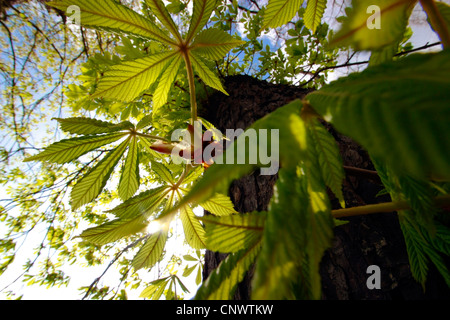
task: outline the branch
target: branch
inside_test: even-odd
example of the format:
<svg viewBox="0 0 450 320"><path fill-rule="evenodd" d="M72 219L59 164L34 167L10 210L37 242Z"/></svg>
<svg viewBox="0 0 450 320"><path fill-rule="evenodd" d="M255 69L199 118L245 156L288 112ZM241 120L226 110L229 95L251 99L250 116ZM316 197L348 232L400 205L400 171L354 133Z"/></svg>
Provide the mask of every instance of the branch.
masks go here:
<svg viewBox="0 0 450 320"><path fill-rule="evenodd" d="M350 60L347 60L347 62L343 64L334 66L330 66L321 68L316 71L311 79L308 80L304 85L308 84L310 82L316 78L319 74L320 73L327 70L335 69L357 65L360 65L369 63L369 60L350 63L348 61ZM439 45L442 43L440 42L434 42L436 43L428 44L424 45L424 46L409 50L400 52L394 55L394 57L397 57L411 53L429 48L435 46Z"/></svg>
<svg viewBox="0 0 450 320"><path fill-rule="evenodd" d="M411 209L410 204L406 201L397 201L393 202L384 203L376 204L372 204L368 205L349 208L342 209L332 210L332 214L334 218L340 218L356 216L377 213L388 212L392 212L402 210L406 210ZM441 207L450 205L450 195L446 195L440 196L434 198L434 202L437 207Z"/></svg>

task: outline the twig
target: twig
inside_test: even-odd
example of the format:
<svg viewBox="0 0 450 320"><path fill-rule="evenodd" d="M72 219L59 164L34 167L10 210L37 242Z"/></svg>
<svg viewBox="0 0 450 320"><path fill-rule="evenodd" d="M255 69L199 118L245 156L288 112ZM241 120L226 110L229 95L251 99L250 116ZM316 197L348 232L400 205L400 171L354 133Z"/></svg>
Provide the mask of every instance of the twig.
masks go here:
<svg viewBox="0 0 450 320"><path fill-rule="evenodd" d="M395 201L393 202L381 203L342 209L332 210L332 214L334 218L341 218L348 217L357 216L376 213L391 212L402 210L406 210L411 209L410 204L406 201ZM443 196L439 196L434 198L434 202L437 207L441 207L445 206L450 205L450 195L445 195Z"/></svg>

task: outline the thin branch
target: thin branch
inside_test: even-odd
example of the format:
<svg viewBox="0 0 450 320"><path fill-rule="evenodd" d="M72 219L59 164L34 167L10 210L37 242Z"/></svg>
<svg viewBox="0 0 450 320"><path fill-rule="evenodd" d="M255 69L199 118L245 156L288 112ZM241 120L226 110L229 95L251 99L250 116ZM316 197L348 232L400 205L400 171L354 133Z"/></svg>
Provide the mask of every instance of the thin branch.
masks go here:
<svg viewBox="0 0 450 320"><path fill-rule="evenodd" d="M150 236L151 235L147 235L145 236L140 238L129 245L120 251L113 259L108 265L101 275L94 280L89 287L87 291L81 300L82 300L86 299L94 287L101 279L115 262L119 259L121 255L130 249L134 247L140 242L144 240Z"/></svg>
<svg viewBox="0 0 450 320"><path fill-rule="evenodd" d="M393 202L381 203L342 209L332 210L332 214L334 218L342 218L362 215L378 213L389 212L393 212L401 210L406 210L411 209L410 204L406 201L395 201ZM434 198L434 202L437 207L441 207L450 205L450 195L442 195Z"/></svg>

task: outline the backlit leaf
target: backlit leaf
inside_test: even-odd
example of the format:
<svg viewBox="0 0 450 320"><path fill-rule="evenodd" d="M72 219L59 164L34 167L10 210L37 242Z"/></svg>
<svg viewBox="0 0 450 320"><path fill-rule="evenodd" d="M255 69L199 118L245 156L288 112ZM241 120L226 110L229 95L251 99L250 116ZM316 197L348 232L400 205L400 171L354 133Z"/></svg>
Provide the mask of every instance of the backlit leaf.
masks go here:
<svg viewBox="0 0 450 320"><path fill-rule="evenodd" d="M263 233L265 218L266 220L266 212L255 212L244 214L219 217L210 216L210 215L199 218L206 225L206 245L209 250L216 252L230 253L250 248L255 243L261 239Z"/></svg>
<svg viewBox="0 0 450 320"><path fill-rule="evenodd" d="M98 136L86 136L68 139L64 139L50 145L43 151L36 155L28 157L24 160L25 162L34 161L47 161L62 164L69 162L80 157L86 153L107 144L117 141L127 135L126 133L117 133L113 134L110 134Z"/></svg>
<svg viewBox="0 0 450 320"><path fill-rule="evenodd" d="M162 254L167 240L167 230L161 230L156 232L149 237L132 260L132 265L135 270L136 271L143 268L150 268L158 261Z"/></svg>
<svg viewBox="0 0 450 320"><path fill-rule="evenodd" d="M192 45L191 50L203 56L208 59L215 60L219 60L223 58L230 50L236 47L245 43L245 42L237 39L233 37L228 33L222 30L214 28L210 28L202 31L195 39Z"/></svg>
<svg viewBox="0 0 450 320"><path fill-rule="evenodd" d="M216 6L217 0L193 0L193 12L188 33L187 32L186 40L188 44L193 38L205 25L208 21L212 13Z"/></svg>
<svg viewBox="0 0 450 320"><path fill-rule="evenodd" d="M118 219L105 223L102 225L87 229L88 230L83 231L80 237L85 240L98 245L102 245L113 242L130 235L140 232L144 231L148 224L146 220L138 218L139 219Z"/></svg>
<svg viewBox="0 0 450 320"><path fill-rule="evenodd" d="M190 57L194 70L205 84L227 95L229 95L228 94L223 87L223 86L220 80L207 66L202 60L202 58L194 53L195 52L190 52Z"/></svg>
<svg viewBox="0 0 450 320"><path fill-rule="evenodd" d="M385 46L401 40L407 26L409 17L413 8L417 1L415 0L376 0L369 3L362 1L352 1L353 7L350 14L345 20L341 28L330 41L330 45L342 47L351 46L356 50L378 50ZM368 11L372 7L376 11ZM378 16L376 12L380 12ZM379 22L377 26L377 18Z"/></svg>
<svg viewBox="0 0 450 320"><path fill-rule="evenodd" d="M126 121L116 124L108 122L90 118L82 117L73 117L71 118L55 118L58 122L62 131L71 133L72 134L86 135L108 133L120 131L134 128L134 126L130 121Z"/></svg>
<svg viewBox="0 0 450 320"><path fill-rule="evenodd" d="M307 6L305 12L303 16L304 23L306 27L312 31L314 34L321 21L321 20L325 11L327 3L327 0L308 0Z"/></svg>
<svg viewBox="0 0 450 320"><path fill-rule="evenodd" d="M203 227L195 216L193 210L188 206L183 206L180 210L180 217L183 227L186 240L191 247L195 249L202 249L206 247L205 240L205 231Z"/></svg>
<svg viewBox="0 0 450 320"><path fill-rule="evenodd" d="M195 297L195 300L227 300L231 299L239 283L243 280L245 275L255 260L261 248L261 243L257 242L252 247L247 250L243 250L231 254L221 262L215 272L212 272L207 279L198 290Z"/></svg>
<svg viewBox="0 0 450 320"><path fill-rule="evenodd" d="M173 20L166 8L162 0L146 0L145 1L149 7L156 16L161 23L165 26L178 41L181 41L181 36L176 25Z"/></svg>
<svg viewBox="0 0 450 320"><path fill-rule="evenodd" d="M276 28L281 26L285 24L294 17L303 4L303 0L270 0L265 10L264 16L263 29L270 28Z"/></svg>
<svg viewBox="0 0 450 320"><path fill-rule="evenodd" d="M167 69L163 73L156 89L153 96L153 114L157 113L159 108L164 105L167 101L170 89L172 85L176 78L179 69L182 63L181 55L177 55L168 65Z"/></svg>
<svg viewBox="0 0 450 320"><path fill-rule="evenodd" d="M148 218L151 214L155 213L155 212L158 207L162 202L169 191L169 186L161 186L143 192L129 199L123 203L108 211L107 212L112 214L123 219L127 219L142 215L143 216Z"/></svg>
<svg viewBox="0 0 450 320"><path fill-rule="evenodd" d="M234 208L234 206L229 197L225 195L218 193L212 197L207 200L207 201L200 203L200 206L204 208L204 209L217 216L224 216L234 214L238 213L237 212Z"/></svg>
<svg viewBox="0 0 450 320"><path fill-rule="evenodd" d="M66 12L69 6L78 6L81 14L79 23L87 27L98 28L108 31L123 32L146 38L157 40L169 44L174 43L174 41L159 28L149 20L131 9L112 0L98 0L94 1L88 0L62 0L49 2L45 3Z"/></svg>
<svg viewBox="0 0 450 320"><path fill-rule="evenodd" d="M112 151L107 154L103 159L75 184L70 193L72 210L74 210L95 199L100 194L116 165L125 151L126 148L129 142L128 138Z"/></svg>
<svg viewBox="0 0 450 320"><path fill-rule="evenodd" d="M176 53L169 51L170 52L159 53L146 57L130 61L126 61L110 68L100 80L96 91L90 98L111 98L127 102L133 100L141 93L152 85L156 81L166 65L171 61L171 59Z"/></svg>
<svg viewBox="0 0 450 320"><path fill-rule="evenodd" d="M118 193L121 199L126 200L133 196L139 187L140 183L139 170L139 163L137 143L137 137L132 137L129 145L128 154L126 158L119 183Z"/></svg>

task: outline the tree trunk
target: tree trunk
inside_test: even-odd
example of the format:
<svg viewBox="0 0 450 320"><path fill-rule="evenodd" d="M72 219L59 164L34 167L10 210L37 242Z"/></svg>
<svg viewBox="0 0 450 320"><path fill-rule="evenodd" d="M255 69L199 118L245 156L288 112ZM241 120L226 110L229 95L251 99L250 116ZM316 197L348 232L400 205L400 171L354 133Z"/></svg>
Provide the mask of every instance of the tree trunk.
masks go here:
<svg viewBox="0 0 450 320"><path fill-rule="evenodd" d="M422 288L412 277L410 270L403 236L395 213L385 213L351 218L349 223L335 228L335 238L333 246L325 254L321 263L322 291L323 299L377 299L381 300L404 299L450 298L450 291L441 277L431 266L425 294ZM304 97L310 90L292 86L272 84L246 76L226 77L225 86L229 97L217 92L208 98L200 112L222 132L228 129L245 129L258 119L293 100ZM263 176L257 171L250 175L234 181L229 188L229 195L237 211L242 213L267 210L277 176ZM380 202L389 201L388 196L380 197L375 196L383 188L376 175L364 175L348 168L343 187L346 206L351 207ZM337 133L330 125L326 124L327 128L335 137L340 149L345 166L374 170L366 152L350 139ZM206 250L203 275L204 281L227 255ZM381 289L368 289L366 282L369 275L366 268L370 265L378 265L381 271ZM237 300L250 300L252 269L238 287L234 297ZM330 199L334 209L339 207L337 199L330 192Z"/></svg>

